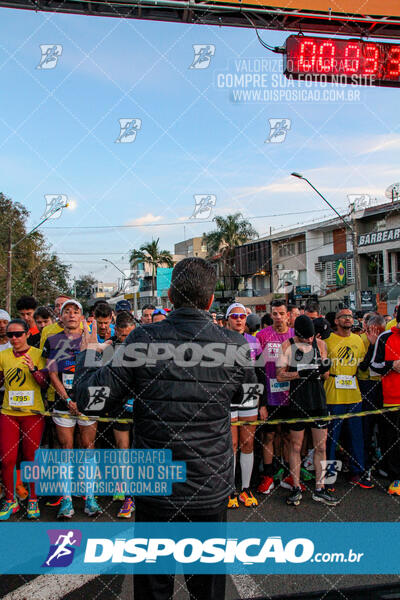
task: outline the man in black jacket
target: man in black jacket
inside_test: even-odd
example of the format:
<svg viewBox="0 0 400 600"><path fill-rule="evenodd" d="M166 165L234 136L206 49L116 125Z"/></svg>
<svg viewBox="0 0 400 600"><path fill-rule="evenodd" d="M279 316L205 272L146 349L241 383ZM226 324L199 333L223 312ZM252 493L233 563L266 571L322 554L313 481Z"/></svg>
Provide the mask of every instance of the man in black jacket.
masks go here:
<svg viewBox="0 0 400 600"><path fill-rule="evenodd" d="M254 388L257 378L249 357L250 349L242 335L215 325L208 311L213 301L216 278L215 270L211 264L200 258L188 258L179 262L173 270L169 295L175 309L165 320L155 324L144 325L134 330L109 364L97 369L85 366L93 359L94 350L87 350L78 356L74 384L79 409L88 413L88 386L107 386L110 390L104 411L123 402L127 395L134 397L134 436L136 448L172 449L173 461L186 461L186 481L174 484L172 496L150 496L136 498L136 521L225 521L227 501L233 486L233 455L230 428L230 405L245 399L249 388ZM135 575L135 600L167 600L173 596L173 575ZM185 576L191 600L220 600L224 598L225 575ZM95 332L90 337L86 342L95 341Z"/></svg>

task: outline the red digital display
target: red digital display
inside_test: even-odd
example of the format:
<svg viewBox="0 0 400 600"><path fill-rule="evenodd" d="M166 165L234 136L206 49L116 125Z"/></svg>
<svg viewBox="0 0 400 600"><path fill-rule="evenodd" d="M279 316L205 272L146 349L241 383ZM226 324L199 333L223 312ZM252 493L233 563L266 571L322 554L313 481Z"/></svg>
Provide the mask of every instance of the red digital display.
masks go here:
<svg viewBox="0 0 400 600"><path fill-rule="evenodd" d="M336 80L341 83L347 83L373 85L400 86L400 44L383 43L350 39L345 40L316 37L301 36L290 36L286 41L285 75L290 78L326 81Z"/></svg>

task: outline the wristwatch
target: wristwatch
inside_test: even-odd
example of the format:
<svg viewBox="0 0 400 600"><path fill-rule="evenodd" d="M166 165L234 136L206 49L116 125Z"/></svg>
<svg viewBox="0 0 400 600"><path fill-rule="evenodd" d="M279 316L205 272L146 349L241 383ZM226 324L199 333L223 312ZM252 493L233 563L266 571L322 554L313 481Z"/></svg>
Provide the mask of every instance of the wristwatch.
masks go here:
<svg viewBox="0 0 400 600"><path fill-rule="evenodd" d="M36 366L35 365L32 371L31 369L31 373L34 373L38 371L38 367Z"/></svg>

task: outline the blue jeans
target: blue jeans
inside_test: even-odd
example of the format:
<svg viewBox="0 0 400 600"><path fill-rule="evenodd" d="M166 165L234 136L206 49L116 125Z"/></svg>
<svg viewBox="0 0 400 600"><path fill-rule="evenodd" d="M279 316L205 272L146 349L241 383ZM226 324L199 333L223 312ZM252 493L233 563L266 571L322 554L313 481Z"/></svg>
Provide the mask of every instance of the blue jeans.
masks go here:
<svg viewBox="0 0 400 600"><path fill-rule="evenodd" d="M348 419L337 419L333 420L328 423L327 460L335 460L336 449L343 424L347 427L348 436L350 443L349 454L350 452L350 467L352 474L358 475L363 473L365 467L364 454L363 427L361 416ZM362 402L349 404L328 405L328 410L330 415L344 414L353 412L356 413L362 411Z"/></svg>

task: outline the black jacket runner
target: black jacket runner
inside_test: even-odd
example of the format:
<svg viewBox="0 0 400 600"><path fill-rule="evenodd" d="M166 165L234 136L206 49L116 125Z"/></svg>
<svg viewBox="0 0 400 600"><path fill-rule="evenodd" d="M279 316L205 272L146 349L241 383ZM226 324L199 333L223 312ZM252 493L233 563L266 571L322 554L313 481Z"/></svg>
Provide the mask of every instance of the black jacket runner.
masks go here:
<svg viewBox="0 0 400 600"><path fill-rule="evenodd" d="M74 382L75 398L81 411L89 415L94 413L88 410L90 403L89 386L104 386L111 389L102 413L121 404L127 396L134 397L134 436L136 448L171 449L173 460L185 461L187 468L187 482L174 484L172 497L150 496L145 498L146 502L157 505L157 510L164 507L177 512L194 509L201 513L219 512L225 505L233 486L233 457L230 427L230 404L251 393L258 393L257 378L249 359L249 347L242 335L214 325L209 312L187 308L180 308L172 312L163 322L138 327L128 337L125 344L121 346L110 363L100 369L84 365L94 359L94 350L89 350L78 355Z"/></svg>

